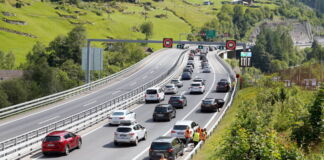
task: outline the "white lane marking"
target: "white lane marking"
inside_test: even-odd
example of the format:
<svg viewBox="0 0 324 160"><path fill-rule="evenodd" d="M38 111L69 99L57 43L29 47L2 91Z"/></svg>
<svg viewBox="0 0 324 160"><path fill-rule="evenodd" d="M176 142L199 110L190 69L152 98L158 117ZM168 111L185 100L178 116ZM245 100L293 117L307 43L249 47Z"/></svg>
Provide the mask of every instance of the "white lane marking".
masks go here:
<svg viewBox="0 0 324 160"><path fill-rule="evenodd" d="M185 91L184 91L180 94L183 95L187 92Z"/></svg>
<svg viewBox="0 0 324 160"><path fill-rule="evenodd" d="M82 106L87 106L92 104L98 101L96 100L93 101L88 103Z"/></svg>
<svg viewBox="0 0 324 160"><path fill-rule="evenodd" d="M95 91L85 96L82 96L78 98L72 100L58 105L52 107L41 111L40 112L36 112L28 115L24 117L19 118L11 121L5 122L1 124L0 123L0 127L16 121L18 121L22 119L30 117L34 115L38 114L51 110L69 103L71 103L80 99L85 98L103 90L109 88L107 87L112 87L110 86L117 84L115 83L111 85L107 85L107 86L100 89L98 89ZM155 56L153 57L149 57L152 59L144 66L148 66L150 63L154 63L152 62L160 56ZM131 77L135 75L139 72L143 70L141 69L139 69L139 70L129 75L128 77ZM123 81L129 79L127 78L125 79L121 80ZM154 72L153 70L152 74ZM158 50L157 52L159 52Z"/></svg>
<svg viewBox="0 0 324 160"><path fill-rule="evenodd" d="M53 117L44 121L37 123L39 124L43 124L47 122L60 117L61 116L56 116L54 117Z"/></svg>
<svg viewBox="0 0 324 160"><path fill-rule="evenodd" d="M122 91L118 90L113 92L112 91L112 95L116 94Z"/></svg>
<svg viewBox="0 0 324 160"><path fill-rule="evenodd" d="M151 73L151 74L155 72L153 69L150 73Z"/></svg>
<svg viewBox="0 0 324 160"><path fill-rule="evenodd" d="M149 76L146 75L141 78L144 79L145 79Z"/></svg>
<svg viewBox="0 0 324 160"><path fill-rule="evenodd" d="M212 90L213 86L214 87L216 79L216 74L214 73L213 83L211 84L213 84L208 91L204 96L202 99L204 99L209 95ZM145 153L147 152L147 150L151 147L148 147L146 148L131 160L136 160L140 157ZM201 103L201 101L187 114L186 115L186 116L181 119L184 120L193 112L198 108L196 107L199 107ZM171 127L167 132L163 134L163 136L167 135L172 129ZM211 66L214 71L214 68L212 64Z"/></svg>

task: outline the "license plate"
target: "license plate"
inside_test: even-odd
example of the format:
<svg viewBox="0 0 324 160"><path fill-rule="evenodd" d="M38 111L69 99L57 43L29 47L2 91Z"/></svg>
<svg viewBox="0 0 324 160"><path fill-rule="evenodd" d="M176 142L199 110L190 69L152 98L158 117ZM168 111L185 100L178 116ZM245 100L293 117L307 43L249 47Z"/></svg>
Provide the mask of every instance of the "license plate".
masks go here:
<svg viewBox="0 0 324 160"><path fill-rule="evenodd" d="M126 135L122 134L121 133L120 137L126 137Z"/></svg>
<svg viewBox="0 0 324 160"><path fill-rule="evenodd" d="M161 156L165 154L162 153L156 153L157 156Z"/></svg>
<svg viewBox="0 0 324 160"><path fill-rule="evenodd" d="M179 135L183 135L185 133L176 133Z"/></svg>
<svg viewBox="0 0 324 160"><path fill-rule="evenodd" d="M55 145L53 144L49 144L46 146L52 147Z"/></svg>
<svg viewBox="0 0 324 160"><path fill-rule="evenodd" d="M158 117L163 117L165 115L161 114L157 114Z"/></svg>

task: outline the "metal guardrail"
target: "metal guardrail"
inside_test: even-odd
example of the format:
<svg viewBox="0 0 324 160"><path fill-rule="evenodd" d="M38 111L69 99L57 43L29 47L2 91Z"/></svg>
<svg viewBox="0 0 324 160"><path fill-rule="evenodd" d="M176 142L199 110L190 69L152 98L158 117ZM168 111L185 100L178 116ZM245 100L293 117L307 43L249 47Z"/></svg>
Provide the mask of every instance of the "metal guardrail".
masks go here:
<svg viewBox="0 0 324 160"><path fill-rule="evenodd" d="M91 82L91 83L80 86L67 90L47 96L43 97L33 100L15 105L1 109L0 110L0 119L31 109L38 107L47 105L69 97L77 95L90 90L95 87L101 86L116 78L121 76L137 67L141 65L150 58L154 56L156 54L162 51L163 50L160 50L143 59L135 64L119 72L113 74L104 78Z"/></svg>
<svg viewBox="0 0 324 160"><path fill-rule="evenodd" d="M237 82L237 79L234 77L233 76L235 75L234 71L232 70L230 66L217 55L216 54L216 59L218 59L221 64L222 62L222 64L228 73L230 73L231 80L236 82L235 84L236 84L234 89L231 95L229 102L227 102L224 112L223 111L221 115L217 121L213 124L211 129L208 129L207 134L207 138L211 137L210 136L214 131L218 125L219 123L223 118L228 109L231 105L232 103L238 87ZM185 157L184 156L184 160L188 160L192 159L195 154L197 154L198 150L203 146L204 142L202 141L200 141L190 153ZM232 80L232 76L233 78Z"/></svg>
<svg viewBox="0 0 324 160"><path fill-rule="evenodd" d="M157 85L161 85L168 82L176 73L175 70L179 63L182 57L182 61L181 65L184 65L184 58L183 54L188 51L186 49L179 57L174 65L165 73L153 80L133 90L111 100L105 102L89 109L73 115L64 119L60 121L55 122L48 125L13 138L0 143L0 159L15 159L34 151L40 149L40 143L43 137L48 133L58 129L63 130L69 129L79 131L83 129L87 128L98 122L107 118L110 112L118 108L127 108L132 105L143 100L145 90L150 87ZM180 66L177 70L181 71ZM172 74L170 73L175 72Z"/></svg>

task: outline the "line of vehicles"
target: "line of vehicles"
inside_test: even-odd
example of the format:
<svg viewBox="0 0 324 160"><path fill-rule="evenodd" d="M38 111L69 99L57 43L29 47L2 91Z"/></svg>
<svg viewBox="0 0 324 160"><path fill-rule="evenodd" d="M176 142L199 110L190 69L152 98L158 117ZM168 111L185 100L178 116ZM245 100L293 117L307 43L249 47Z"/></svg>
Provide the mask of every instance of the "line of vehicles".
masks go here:
<svg viewBox="0 0 324 160"><path fill-rule="evenodd" d="M189 57L187 65L184 69L180 79L172 79L169 84L165 85L164 88L160 87L153 87L146 90L144 99L146 103L157 102L159 103L166 99L165 94L172 94L169 99L167 104L157 104L154 109L152 116L152 121L171 121L172 118L176 118L177 109L180 109L186 107L188 103L187 97L183 94L178 94L179 88L183 87L183 80L191 80L193 71L195 67L194 58L195 55L200 57L202 69L202 73L210 73L210 70L208 61L205 54L194 51L191 51ZM180 120L175 123L171 131L170 136L161 136L155 139L151 144L149 151L149 158L152 160L159 159L162 155L168 159L172 159L173 160L184 154L185 129L190 128L192 135L199 126L196 122L189 120ZM114 145L118 146L125 143L137 146L140 141L147 139L147 129L136 121L136 113L126 110L114 110L108 118L108 123L111 125L118 125L114 134ZM72 149L81 148L82 143L82 139L79 135L66 131L56 131L47 135L42 142L42 151L45 156L51 153L61 153L68 155ZM212 111L218 111L225 103L223 99L207 98L202 100L201 107L201 112ZM203 94L206 90L205 85L207 82L203 78L195 77L189 87L189 93L192 94L198 93ZM228 92L231 86L229 81L222 79L217 84L216 91ZM207 67L209 72L204 72Z"/></svg>

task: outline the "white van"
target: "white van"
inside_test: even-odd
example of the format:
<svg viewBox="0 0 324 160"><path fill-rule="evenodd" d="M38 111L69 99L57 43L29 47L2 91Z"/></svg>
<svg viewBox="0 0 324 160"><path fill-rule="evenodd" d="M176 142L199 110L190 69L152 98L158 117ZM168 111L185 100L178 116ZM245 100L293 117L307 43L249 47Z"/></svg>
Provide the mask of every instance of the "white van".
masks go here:
<svg viewBox="0 0 324 160"><path fill-rule="evenodd" d="M157 102L163 101L165 99L165 95L163 89L160 87L153 87L155 88L150 88L146 90L145 95L145 101L146 103L154 101L154 102L158 101Z"/></svg>

